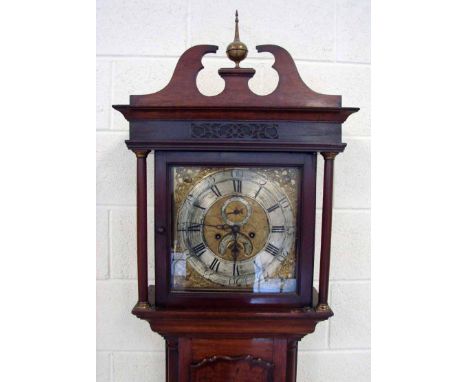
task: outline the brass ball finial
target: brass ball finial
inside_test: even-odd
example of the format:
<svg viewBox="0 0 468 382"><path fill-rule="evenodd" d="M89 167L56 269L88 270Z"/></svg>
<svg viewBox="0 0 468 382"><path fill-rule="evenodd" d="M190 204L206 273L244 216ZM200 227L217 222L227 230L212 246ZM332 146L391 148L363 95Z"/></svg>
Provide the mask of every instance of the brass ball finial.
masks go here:
<svg viewBox="0 0 468 382"><path fill-rule="evenodd" d="M236 63L236 68L239 68L239 63L247 57L248 51L247 47L244 43L240 41L239 37L238 16L238 12L236 9L235 18L235 34L234 41L230 43L227 47L226 51L228 58Z"/></svg>

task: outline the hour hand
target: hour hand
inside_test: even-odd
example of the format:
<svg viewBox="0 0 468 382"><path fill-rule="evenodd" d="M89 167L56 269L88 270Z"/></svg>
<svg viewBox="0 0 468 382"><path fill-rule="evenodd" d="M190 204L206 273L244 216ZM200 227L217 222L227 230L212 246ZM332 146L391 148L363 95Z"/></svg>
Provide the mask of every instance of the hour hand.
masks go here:
<svg viewBox="0 0 468 382"><path fill-rule="evenodd" d="M230 226L226 224L221 224L217 225L207 224L204 223L200 225L210 227L212 227L222 230L229 230L230 228Z"/></svg>
<svg viewBox="0 0 468 382"><path fill-rule="evenodd" d="M220 230L229 230L230 226L226 224L222 224L216 225L200 223L189 223L184 225L183 224L182 228L178 229L180 231L200 231L201 227L204 226L212 227L216 228Z"/></svg>

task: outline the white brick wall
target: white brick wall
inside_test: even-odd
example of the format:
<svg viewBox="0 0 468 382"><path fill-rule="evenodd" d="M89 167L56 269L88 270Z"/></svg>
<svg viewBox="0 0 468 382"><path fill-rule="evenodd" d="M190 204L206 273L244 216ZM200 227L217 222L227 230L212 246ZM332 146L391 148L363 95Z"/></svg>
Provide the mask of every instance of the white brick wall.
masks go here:
<svg viewBox="0 0 468 382"><path fill-rule="evenodd" d="M222 80L216 77L216 69L229 63L223 54L226 44L233 39L233 12L237 8L240 14L241 39L250 47L250 55L244 66L253 66L258 72L250 84L255 93L266 94L274 89L278 76L271 68L272 55L254 53L254 45L272 43L285 47L294 57L304 81L316 91L333 94L343 94L343 105L361 107L361 111L349 119L343 131L348 147L344 154L337 156L331 280L331 304L336 314L330 321L318 325L315 333L303 339L299 347L298 382L370 382L370 0L300 1L276 1L148 0L97 0L97 7L97 229L97 382L162 382L164 378L164 342L160 336L151 332L149 325L131 315L130 311L136 300L135 185L135 157L125 147L128 125L122 116L109 107L114 103L128 103L129 94L143 94L161 89L169 80L178 57L189 46L204 43L220 45L219 55L204 58L205 69L198 76L198 84L203 94L215 94L223 88ZM153 212L152 185L149 181L149 218ZM151 157L148 161L149 174L154 169ZM152 280L154 266L151 261L149 275ZM154 252L150 235L150 258ZM322 174L320 158L319 163L319 181ZM321 190L317 204L321 208Z"/></svg>

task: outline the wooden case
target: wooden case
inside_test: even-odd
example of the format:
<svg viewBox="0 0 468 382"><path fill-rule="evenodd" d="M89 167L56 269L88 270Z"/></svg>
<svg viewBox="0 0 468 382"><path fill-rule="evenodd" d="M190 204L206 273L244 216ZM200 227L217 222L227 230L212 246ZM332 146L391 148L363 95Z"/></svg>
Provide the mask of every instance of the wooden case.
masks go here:
<svg viewBox="0 0 468 382"><path fill-rule="evenodd" d="M273 93L260 97L249 90L248 82L255 74L255 70L246 68L219 69L219 74L225 81L225 88L219 95L209 97L201 94L196 85L197 74L203 67L201 61L204 54L217 52L214 45L198 45L187 50L180 58L170 82L163 90L152 94L130 96L130 105L114 105L130 123L130 137L125 143L137 156L137 225L138 301L132 312L138 317L149 322L151 328L166 338L166 378L168 382L211 381L216 382L237 381L294 382L296 378L297 341L314 330L317 323L334 315L328 304L334 157L345 149L340 128L347 117L360 109L341 107L341 96L319 94L308 88L303 82L289 53L277 45L259 45L256 50L273 54L275 61L273 67L279 73L279 84ZM175 164L197 164L249 166L298 165L303 169L300 203L300 241L297 273L300 279L297 294L285 296L232 293L173 293L169 287L169 245L171 234L171 204L169 188L168 166ZM155 246L156 286L148 286L147 249L147 187L146 158L151 151L155 154ZM323 201L319 290L313 288L314 242L316 203L316 165L318 152L324 157Z"/></svg>

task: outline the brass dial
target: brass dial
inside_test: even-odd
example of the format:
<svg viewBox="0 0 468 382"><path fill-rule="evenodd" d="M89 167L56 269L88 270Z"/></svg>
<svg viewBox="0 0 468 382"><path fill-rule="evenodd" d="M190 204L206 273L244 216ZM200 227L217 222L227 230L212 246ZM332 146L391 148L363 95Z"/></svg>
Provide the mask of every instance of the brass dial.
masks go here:
<svg viewBox="0 0 468 382"><path fill-rule="evenodd" d="M190 277L198 279L198 285L215 285L232 288L247 288L258 285L278 276L278 271L294 249L295 235L295 223L293 206L285 190L261 171L247 168L232 168L213 171L202 177L189 188L185 197L181 202L177 215L178 244L186 257L186 268L191 271ZM181 181L186 183L186 177ZM198 276L193 275L194 271Z"/></svg>
<svg viewBox="0 0 468 382"><path fill-rule="evenodd" d="M217 256L225 260L240 261L252 258L256 254L266 245L266 241L270 233L269 229L270 225L265 211L258 202L251 198L246 196L237 196L227 195L218 199L207 211L204 218L203 229L203 237L209 249Z"/></svg>

